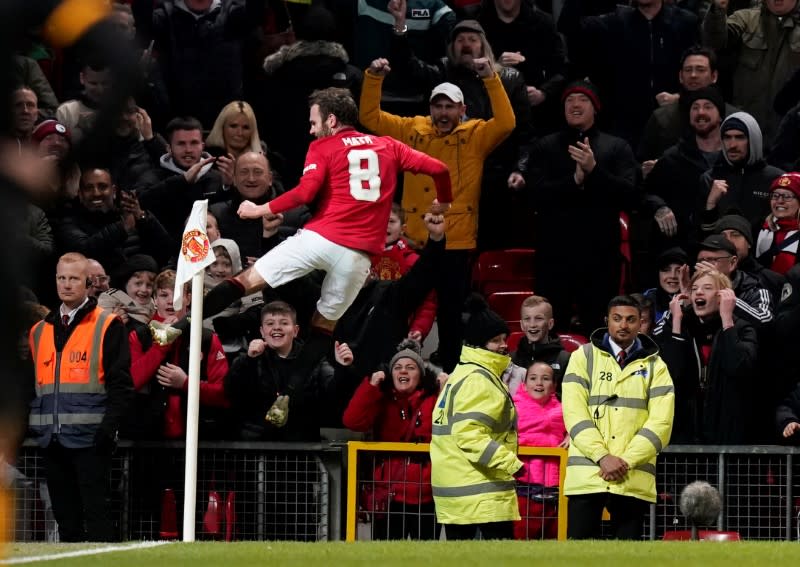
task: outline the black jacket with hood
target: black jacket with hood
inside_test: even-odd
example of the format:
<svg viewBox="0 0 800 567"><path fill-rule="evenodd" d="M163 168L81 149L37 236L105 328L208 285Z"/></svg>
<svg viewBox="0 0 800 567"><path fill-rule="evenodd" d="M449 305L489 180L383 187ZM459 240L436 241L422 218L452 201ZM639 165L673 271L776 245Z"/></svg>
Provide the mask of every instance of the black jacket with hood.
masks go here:
<svg viewBox="0 0 800 567"><path fill-rule="evenodd" d="M769 191L772 181L785 172L777 168L767 164L764 158L762 133L758 124L750 114L743 112L736 112L722 122L721 128L724 132L726 124L733 120L740 120L747 129L749 149L746 159L735 163L730 160L723 144L722 158L702 176L698 201L700 213L701 228L706 231L712 229L712 225L723 215L738 214L746 218L755 226L760 226L770 211ZM725 180L728 185L728 192L721 197L714 209L706 210L705 204L714 180Z"/></svg>
<svg viewBox="0 0 800 567"><path fill-rule="evenodd" d="M303 341L296 340L289 355L284 358L268 347L261 356L253 358L243 353L234 362L225 381L226 395L231 402L233 419L237 438L250 441L315 442L320 440L321 415L323 407L334 393L333 368L325 359L304 357ZM288 419L284 427L276 428L265 421L265 415L279 395L289 395Z"/></svg>
<svg viewBox="0 0 800 567"><path fill-rule="evenodd" d="M675 388L675 412L671 443L743 444L753 441L753 433L763 428L756 422L754 407L754 393L760 386L756 374L758 345L755 328L743 319L736 317L732 328L723 331L718 314L707 322L700 321L691 309L684 309L680 335L672 334L670 322L666 327L658 326L653 336L661 347L661 356L668 366ZM707 367L701 363L700 348L710 344L711 351Z"/></svg>

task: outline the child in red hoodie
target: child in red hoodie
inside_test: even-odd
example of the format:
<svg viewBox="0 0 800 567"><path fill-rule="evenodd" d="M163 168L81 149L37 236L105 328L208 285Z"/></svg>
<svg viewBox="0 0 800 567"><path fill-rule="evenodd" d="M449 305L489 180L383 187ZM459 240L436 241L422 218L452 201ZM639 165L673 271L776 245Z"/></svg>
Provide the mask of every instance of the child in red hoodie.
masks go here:
<svg viewBox="0 0 800 567"><path fill-rule="evenodd" d="M144 437L183 438L185 434L186 412L186 399L188 388L188 356L189 346L188 335L180 337L170 345L162 346L153 342L148 327L140 331L132 331L129 336L131 355L131 371L137 396L137 410L134 417L140 422L131 425ZM223 421L220 412L229 405L224 392L224 379L228 371L228 362L221 344L216 334L204 328L201 348L202 354L200 380L200 411L201 437L216 437L222 433ZM190 289L185 289L186 298L183 310L176 313L172 303L176 275L173 270L164 270L155 279L155 299L156 313L152 319L161 322L172 323L184 315L191 302Z"/></svg>
<svg viewBox="0 0 800 567"><path fill-rule="evenodd" d="M372 273L378 280L397 280L407 273L420 256L411 247L409 243L403 236L405 229L405 212L399 204L393 203L387 227L384 252L372 258ZM436 301L435 292L431 292L411 317L409 328L408 338L423 343L432 327L436 313Z"/></svg>

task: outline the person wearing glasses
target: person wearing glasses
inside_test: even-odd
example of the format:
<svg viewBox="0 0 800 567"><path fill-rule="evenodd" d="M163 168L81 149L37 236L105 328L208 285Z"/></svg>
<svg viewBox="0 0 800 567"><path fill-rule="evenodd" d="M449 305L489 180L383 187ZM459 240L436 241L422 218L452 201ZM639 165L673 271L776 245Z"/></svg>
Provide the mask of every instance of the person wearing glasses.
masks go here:
<svg viewBox="0 0 800 567"><path fill-rule="evenodd" d="M736 296L735 308L737 317L744 318L757 327L772 321L774 313L774 298L768 289L764 288L757 278L739 269L739 260L736 247L723 234L710 235L700 243L695 265L694 272L714 270L721 273L730 279L732 288ZM684 267L679 273L681 294L688 296L691 291L689 267ZM657 326L654 335L659 335L668 330L671 324L671 312L667 312Z"/></svg>
<svg viewBox="0 0 800 567"><path fill-rule="evenodd" d="M774 180L770 188L770 197L771 213L767 218L758 236L756 243L755 257L763 265L780 274L784 274L798 262L798 242L800 238L799 220L800 216L800 173L792 172L782 175Z"/></svg>
<svg viewBox="0 0 800 567"><path fill-rule="evenodd" d="M105 270L101 263L93 259L87 259L88 265L88 273L90 280L91 278L92 285L89 291L89 295L96 298L101 294L109 289L110 276L107 275Z"/></svg>

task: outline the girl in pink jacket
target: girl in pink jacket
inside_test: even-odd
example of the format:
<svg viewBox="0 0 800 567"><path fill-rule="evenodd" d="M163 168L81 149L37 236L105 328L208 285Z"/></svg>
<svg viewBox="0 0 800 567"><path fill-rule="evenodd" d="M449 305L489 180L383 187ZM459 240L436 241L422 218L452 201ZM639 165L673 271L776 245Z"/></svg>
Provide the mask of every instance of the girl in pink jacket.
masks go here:
<svg viewBox="0 0 800 567"><path fill-rule="evenodd" d="M556 396L556 387L553 370L549 364L535 361L527 370L524 387L520 387L513 397L518 414L519 443L524 446L541 447L567 447L569 442L563 419L562 405ZM521 474L517 474L519 507L522 520L515 522L515 539L557 538L557 504L559 480L559 462L557 457L520 457L524 464Z"/></svg>

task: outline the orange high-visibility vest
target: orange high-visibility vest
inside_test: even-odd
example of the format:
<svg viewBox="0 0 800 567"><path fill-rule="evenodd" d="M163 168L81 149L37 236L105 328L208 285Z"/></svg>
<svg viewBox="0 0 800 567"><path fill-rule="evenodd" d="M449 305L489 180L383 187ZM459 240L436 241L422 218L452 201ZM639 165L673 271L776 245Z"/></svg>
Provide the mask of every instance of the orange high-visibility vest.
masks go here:
<svg viewBox="0 0 800 567"><path fill-rule="evenodd" d="M35 378L36 397L31 403L29 425L42 447L48 445L53 434L59 435L59 441L63 446L72 448L90 446L98 426L102 421L105 413L106 392L102 353L105 333L115 316L96 306L73 329L62 351L56 350L53 324L42 320L30 330L29 342L35 367Z"/></svg>

